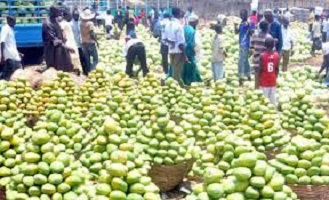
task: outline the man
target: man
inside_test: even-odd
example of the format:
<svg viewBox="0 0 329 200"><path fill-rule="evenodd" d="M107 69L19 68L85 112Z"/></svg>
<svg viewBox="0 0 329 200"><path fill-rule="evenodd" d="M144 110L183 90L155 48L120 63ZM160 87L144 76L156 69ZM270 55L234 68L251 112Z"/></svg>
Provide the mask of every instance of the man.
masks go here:
<svg viewBox="0 0 329 200"><path fill-rule="evenodd" d="M126 70L126 74L130 77L134 76L133 75L133 64L135 60L136 56L138 58L139 62L140 62L144 77L149 73L149 69L147 67L146 56L145 47L142 41L138 39L135 32L130 32L129 35L128 34L126 38L127 42L124 51L125 56L127 61Z"/></svg>
<svg viewBox="0 0 329 200"><path fill-rule="evenodd" d="M310 10L310 14L308 19L309 31L310 32L312 32L313 28L313 24L315 19L314 8L311 8Z"/></svg>
<svg viewBox="0 0 329 200"><path fill-rule="evenodd" d="M188 19L191 17L189 16L195 15L193 9L193 7L192 6L188 6L187 10L184 16L184 23L187 24L188 24Z"/></svg>
<svg viewBox="0 0 329 200"><path fill-rule="evenodd" d="M96 44L98 45L95 32L95 28L94 24L92 20L95 18L95 14L92 13L90 9L85 9L82 14L81 17L82 21L81 22L80 28L81 32L82 46L83 51L86 57L87 67L86 74L87 74L94 69L98 63L98 54ZM92 58L92 62L91 64L91 60Z"/></svg>
<svg viewBox="0 0 329 200"><path fill-rule="evenodd" d="M214 81L224 78L224 58L226 55L224 47L224 39L222 35L222 27L220 24L216 24L214 28L215 32L216 33L212 43L212 70Z"/></svg>
<svg viewBox="0 0 329 200"><path fill-rule="evenodd" d="M268 33L268 24L266 21L262 21L259 25L260 30L261 31L256 34L253 35L251 39L251 48L253 56L253 62L255 73L255 89L258 89L259 87L259 67L260 56L266 49L265 45L265 41L267 38L271 38L273 37L269 34Z"/></svg>
<svg viewBox="0 0 329 200"><path fill-rule="evenodd" d="M289 25L289 19L285 17L282 20L282 35L283 39L282 56L282 60L283 58L282 65L282 71L287 71L290 57L290 53L291 55L293 51L293 41L290 28Z"/></svg>
<svg viewBox="0 0 329 200"><path fill-rule="evenodd" d="M323 58L323 62L321 68L319 72L319 76L321 76L321 72L322 74L323 70L325 70L325 74L326 73L324 82L329 88L329 42L325 43L322 44Z"/></svg>
<svg viewBox="0 0 329 200"><path fill-rule="evenodd" d="M287 8L285 13L284 16L285 17L287 18L290 23L291 20L292 15L293 16L290 11L289 8Z"/></svg>
<svg viewBox="0 0 329 200"><path fill-rule="evenodd" d="M250 22L256 25L258 23L258 19L257 12L256 10L253 10L251 16L250 14L249 20Z"/></svg>
<svg viewBox="0 0 329 200"><path fill-rule="evenodd" d="M275 40L276 38L276 43L275 47L278 52L280 53L282 48L283 42L282 35L282 31L280 23L274 20L272 10L268 9L264 12L264 17L268 24L269 28L269 33Z"/></svg>
<svg viewBox="0 0 329 200"><path fill-rule="evenodd" d="M280 19L281 15L280 14L280 10L277 8L275 8L273 12L273 17L274 21L279 22L280 22Z"/></svg>
<svg viewBox="0 0 329 200"><path fill-rule="evenodd" d="M70 54L70 52L74 52L75 50L65 45L65 42L62 30L58 22L58 18L61 12L59 8L55 5L50 7L49 11L50 15L48 20L43 23L42 28L42 33L43 41L45 45L45 59L47 67L53 67L57 70L68 72L73 72L73 66Z"/></svg>
<svg viewBox="0 0 329 200"><path fill-rule="evenodd" d="M320 17L321 16L317 15L315 16L315 20L312 26L312 41L313 41L311 53L312 56L315 56L315 50L320 50L321 48L321 30Z"/></svg>
<svg viewBox="0 0 329 200"><path fill-rule="evenodd" d="M123 28L124 21L123 18L123 13L122 8L120 5L117 10L115 18L115 22L116 22L120 30L124 29Z"/></svg>
<svg viewBox="0 0 329 200"><path fill-rule="evenodd" d="M23 55L18 52L16 45L16 41L14 31L13 29L16 23L16 20L14 16L7 16L7 24L2 27L0 38L0 43L1 47L0 52L0 63L4 63L4 68L2 74L0 74L0 79L3 79L8 81L13 73L18 69L22 68L21 62L21 58Z"/></svg>
<svg viewBox="0 0 329 200"><path fill-rule="evenodd" d="M168 43L169 48L170 62L172 69L172 77L182 86L184 85L182 81L182 77L181 76L184 64L186 60L185 51L185 41L184 30L183 26L180 21L181 15L181 10L178 8L174 8L173 7L172 12L173 17L170 22L164 33L163 40Z"/></svg>
<svg viewBox="0 0 329 200"><path fill-rule="evenodd" d="M105 18L104 16L105 22L105 28L106 34L106 38L110 38L111 37L111 33L113 26L113 22L114 18L111 13L111 10L107 10L106 13Z"/></svg>
<svg viewBox="0 0 329 200"><path fill-rule="evenodd" d="M322 27L322 42L326 42L327 40L327 35L329 28L329 22L328 20L329 16L326 16L324 20L323 18Z"/></svg>
<svg viewBox="0 0 329 200"><path fill-rule="evenodd" d="M79 17L80 19L79 10L76 8L75 8L72 13L72 16L73 20L71 20L71 25L74 36L74 38L76 45L78 49L79 59L80 59L80 63L82 67L83 74L87 75L87 65L85 56L82 49L81 39L81 35Z"/></svg>
<svg viewBox="0 0 329 200"><path fill-rule="evenodd" d="M248 22L248 12L245 8L240 11L240 17L242 21L241 22L239 26L235 23L235 32L239 34L239 49L240 47L239 54L238 70L239 78L239 85L242 86L244 77L247 77L249 81L250 79L251 81L250 75L250 71L249 56L250 38L255 27L254 24Z"/></svg>
<svg viewBox="0 0 329 200"><path fill-rule="evenodd" d="M167 29L170 22L170 18L169 20L170 15L167 12L166 14L165 12L164 17L160 22L161 28L161 36L160 34L161 44L160 51L162 58L162 63L163 71L166 75L168 72L168 68L169 66L168 61L168 57L169 49L168 44L162 37L165 33L166 27Z"/></svg>
<svg viewBox="0 0 329 200"><path fill-rule="evenodd" d="M78 50L74 37L72 26L71 27L72 16L69 9L64 9L63 14L63 19L60 23L60 25L62 29L63 36L65 41L65 45L69 47L75 51L73 52L70 53L75 73L76 71L78 74L82 71L81 66Z"/></svg>

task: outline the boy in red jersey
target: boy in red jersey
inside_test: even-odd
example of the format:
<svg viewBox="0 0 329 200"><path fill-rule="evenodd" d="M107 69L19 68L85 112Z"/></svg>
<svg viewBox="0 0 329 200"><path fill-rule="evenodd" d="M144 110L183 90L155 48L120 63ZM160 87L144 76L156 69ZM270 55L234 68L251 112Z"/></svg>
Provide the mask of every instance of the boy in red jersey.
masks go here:
<svg viewBox="0 0 329 200"><path fill-rule="evenodd" d="M266 38L265 43L266 51L261 54L260 61L259 82L259 84L264 94L275 107L276 105L275 95L276 91L276 81L279 71L280 56L279 53L273 50L275 45L275 40L272 38Z"/></svg>

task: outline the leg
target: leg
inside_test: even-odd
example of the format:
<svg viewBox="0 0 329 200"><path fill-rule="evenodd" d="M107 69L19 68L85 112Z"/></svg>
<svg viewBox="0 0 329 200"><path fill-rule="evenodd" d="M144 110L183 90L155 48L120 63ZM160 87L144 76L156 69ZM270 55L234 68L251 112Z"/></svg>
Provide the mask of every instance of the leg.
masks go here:
<svg viewBox="0 0 329 200"><path fill-rule="evenodd" d="M129 48L126 58L127 62L126 69L126 74L130 77L132 77L133 73L133 63L135 59L136 55L135 46L133 46Z"/></svg>
<svg viewBox="0 0 329 200"><path fill-rule="evenodd" d="M289 50L283 50L282 53L282 70L283 72L287 71L288 67L289 57L289 52L290 54Z"/></svg>
<svg viewBox="0 0 329 200"><path fill-rule="evenodd" d="M250 70L249 55L249 48L245 48L244 51L244 60L245 58L244 63L245 63L244 66L244 76L248 77L248 80L250 80Z"/></svg>
<svg viewBox="0 0 329 200"><path fill-rule="evenodd" d="M85 60L86 64L85 63L86 68L85 66L86 71L86 75L88 75L90 71L91 67L90 55L89 53L88 44L83 44L82 50L83 50Z"/></svg>
<svg viewBox="0 0 329 200"><path fill-rule="evenodd" d="M270 93L270 101L276 108L276 96L275 98L276 91L276 87L271 87L270 89L269 87Z"/></svg>
<svg viewBox="0 0 329 200"><path fill-rule="evenodd" d="M270 91L268 87L261 87L261 89L263 92L265 98L269 101L270 101L270 92L268 91Z"/></svg>
<svg viewBox="0 0 329 200"><path fill-rule="evenodd" d="M90 50L91 52L90 53L93 60L93 62L91 66L93 71L95 69L98 63L98 55L97 48L95 43L93 43L92 45L91 43Z"/></svg>
<svg viewBox="0 0 329 200"><path fill-rule="evenodd" d="M161 44L161 48L160 52L161 50L162 61L162 65L164 73L167 74L168 72L168 46L163 44Z"/></svg>
<svg viewBox="0 0 329 200"><path fill-rule="evenodd" d="M212 68L213 78L215 82L219 79L219 70L218 63L217 62L213 62L212 64Z"/></svg>
<svg viewBox="0 0 329 200"><path fill-rule="evenodd" d="M243 50L241 46L239 50L239 54L238 69L238 75L241 80L243 78L244 70L243 72L244 67L243 64L244 66L243 55Z"/></svg>
<svg viewBox="0 0 329 200"><path fill-rule="evenodd" d="M83 73L83 74L87 75L86 61L85 54L83 52L82 48L78 48L80 63L82 67Z"/></svg>
<svg viewBox="0 0 329 200"><path fill-rule="evenodd" d="M255 68L255 89L259 89L259 67L256 63Z"/></svg>
<svg viewBox="0 0 329 200"><path fill-rule="evenodd" d="M178 53L180 54L174 54L171 56L172 60L172 77L182 86L184 86L181 76L185 60L184 58L184 54L182 53Z"/></svg>
<svg viewBox="0 0 329 200"><path fill-rule="evenodd" d="M137 49L137 55L140 62L143 73L144 78L148 72L149 74L149 69L147 67L146 56L145 49L144 45L140 44L139 45L136 49Z"/></svg>

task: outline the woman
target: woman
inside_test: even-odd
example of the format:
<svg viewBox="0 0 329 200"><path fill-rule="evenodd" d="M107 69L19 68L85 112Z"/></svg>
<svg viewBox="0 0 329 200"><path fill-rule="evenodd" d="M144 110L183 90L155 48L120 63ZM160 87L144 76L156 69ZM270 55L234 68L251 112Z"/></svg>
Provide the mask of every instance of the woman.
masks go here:
<svg viewBox="0 0 329 200"><path fill-rule="evenodd" d="M184 65L183 70L182 78L185 85L191 85L192 82L202 82L201 76L196 64L196 56L195 49L197 45L196 44L196 33L195 29L198 23L198 17L195 15L193 15L189 17L189 24L184 27L185 40L186 44L185 50L186 56L186 61Z"/></svg>
<svg viewBox="0 0 329 200"><path fill-rule="evenodd" d="M71 59L70 52L74 53L74 50L66 45L61 28L57 20L60 15L60 9L56 6L51 6L49 10L50 10L50 14L49 19L44 22L42 26L42 33L43 41L45 45L45 59L47 67L53 67L57 70L68 72L73 72L73 65Z"/></svg>

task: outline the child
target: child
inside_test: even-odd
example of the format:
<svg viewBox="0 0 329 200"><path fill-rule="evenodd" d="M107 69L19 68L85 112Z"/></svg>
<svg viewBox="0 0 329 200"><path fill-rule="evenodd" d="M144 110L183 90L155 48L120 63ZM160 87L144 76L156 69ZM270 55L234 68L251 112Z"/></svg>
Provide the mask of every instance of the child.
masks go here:
<svg viewBox="0 0 329 200"><path fill-rule="evenodd" d="M214 80L215 81L216 81L223 78L224 76L224 68L223 61L226 54L224 49L223 44L224 40L222 36L222 27L220 24L216 24L214 28L216 34L213 41L212 46L212 69Z"/></svg>
<svg viewBox="0 0 329 200"><path fill-rule="evenodd" d="M259 84L264 94L275 107L276 105L275 95L276 91L276 81L279 71L280 56L279 56L278 52L274 51L275 41L273 38L266 38L265 43L266 50L265 52L261 54L260 61L259 80Z"/></svg>
<svg viewBox="0 0 329 200"><path fill-rule="evenodd" d="M324 69L326 70L325 83L329 88L329 42L327 42L322 44L323 56L323 62L321 68L319 72L320 75Z"/></svg>

